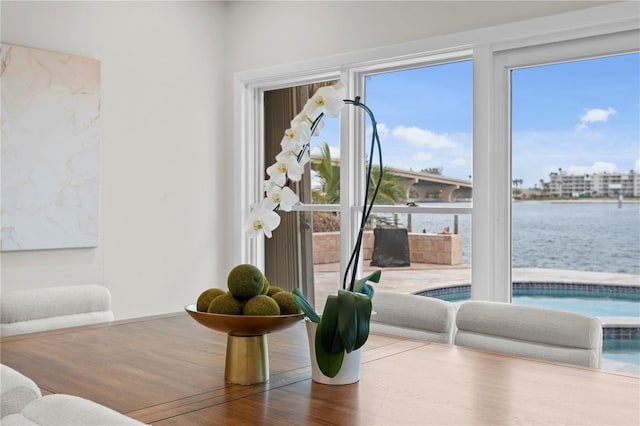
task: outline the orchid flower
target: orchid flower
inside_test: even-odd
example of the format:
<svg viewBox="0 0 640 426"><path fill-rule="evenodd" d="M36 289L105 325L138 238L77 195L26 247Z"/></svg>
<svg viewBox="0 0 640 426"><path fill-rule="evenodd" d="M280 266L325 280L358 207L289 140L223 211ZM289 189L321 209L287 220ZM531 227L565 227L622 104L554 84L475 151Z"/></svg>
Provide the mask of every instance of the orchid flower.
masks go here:
<svg viewBox="0 0 640 426"><path fill-rule="evenodd" d="M256 236L262 233L267 237L271 239L271 231L278 227L280 223L280 217L274 210L269 208L264 204L261 203L251 211L245 223L245 231L252 236Z"/></svg>
<svg viewBox="0 0 640 426"><path fill-rule="evenodd" d="M277 180L271 179L269 179L264 182L264 188L263 188L265 193L268 193L275 189L279 189L283 187L286 182L283 181L281 182L276 179Z"/></svg>
<svg viewBox="0 0 640 426"><path fill-rule="evenodd" d="M291 128L304 123L307 124L311 127L315 126L315 130L311 136L318 136L320 131L324 126L324 121L315 122L315 120L311 118L306 114L305 110L303 110L291 120Z"/></svg>
<svg viewBox="0 0 640 426"><path fill-rule="evenodd" d="M345 93L344 88L340 83L335 86L324 86L318 89L314 95L308 100L303 109L307 116L314 119L323 114L330 117L337 117L344 104Z"/></svg>
<svg viewBox="0 0 640 426"><path fill-rule="evenodd" d="M293 192L290 188L285 186L281 188L276 187L272 187L267 193L267 197L265 200L266 205L271 204L272 209L278 206L280 210L287 211L291 211L293 205L298 203L299 199L298 195Z"/></svg>
<svg viewBox="0 0 640 426"><path fill-rule="evenodd" d="M267 173L272 179L284 176L288 177L291 181L299 181L304 173L304 168L298 162L296 156L283 156L282 158L278 159L276 163L270 166L266 170Z"/></svg>
<svg viewBox="0 0 640 426"><path fill-rule="evenodd" d="M308 121L305 121L295 125L285 131L285 134L281 142L281 146L284 151L292 151L296 147L298 151L306 144L307 144L311 136L311 129L310 125Z"/></svg>

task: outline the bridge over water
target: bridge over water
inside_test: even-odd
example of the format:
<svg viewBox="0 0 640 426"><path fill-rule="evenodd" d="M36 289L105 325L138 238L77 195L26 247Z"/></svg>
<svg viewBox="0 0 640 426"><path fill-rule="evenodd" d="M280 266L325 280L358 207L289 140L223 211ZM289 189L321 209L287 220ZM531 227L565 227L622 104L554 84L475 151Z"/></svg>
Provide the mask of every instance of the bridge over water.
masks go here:
<svg viewBox="0 0 640 426"><path fill-rule="evenodd" d="M432 173L422 172L389 167L385 167L385 171L392 173L399 178L405 191L406 199L416 202L439 200L449 202L471 199L472 195L472 182L469 180L454 178ZM322 160L320 156L312 155L311 158L312 163L317 163ZM340 166L339 159L331 159L333 165Z"/></svg>
<svg viewBox="0 0 640 426"><path fill-rule="evenodd" d="M400 178L407 198L418 202L437 199L438 200L450 202L465 199L471 199L472 193L472 181L468 180L449 177L437 174L400 169L387 167L388 172L392 173Z"/></svg>

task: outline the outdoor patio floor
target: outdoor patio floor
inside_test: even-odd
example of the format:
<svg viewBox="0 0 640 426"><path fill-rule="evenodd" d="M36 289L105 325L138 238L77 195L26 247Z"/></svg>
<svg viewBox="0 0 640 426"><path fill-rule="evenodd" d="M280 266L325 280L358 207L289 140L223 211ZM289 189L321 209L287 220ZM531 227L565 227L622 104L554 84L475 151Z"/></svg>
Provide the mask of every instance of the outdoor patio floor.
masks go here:
<svg viewBox="0 0 640 426"><path fill-rule="evenodd" d="M471 283L471 270L470 265L460 265L456 266L414 263L406 267L383 267L369 266L368 262L363 268L365 273L378 269L382 270L381 281L374 287L379 290L412 294L430 289ZM536 268L514 268L512 273L514 282L551 282L584 283L622 285L640 285L640 276L628 274ZM335 294L341 283L341 278L339 272L339 264L314 264L315 274L315 300L317 309L322 310L327 295Z"/></svg>

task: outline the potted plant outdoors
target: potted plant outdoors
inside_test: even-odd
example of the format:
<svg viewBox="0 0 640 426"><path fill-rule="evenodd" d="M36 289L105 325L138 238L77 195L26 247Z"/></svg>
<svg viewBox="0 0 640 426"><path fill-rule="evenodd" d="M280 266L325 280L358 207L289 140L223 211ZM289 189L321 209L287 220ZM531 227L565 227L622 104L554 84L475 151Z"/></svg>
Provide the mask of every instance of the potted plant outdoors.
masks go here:
<svg viewBox="0 0 640 426"><path fill-rule="evenodd" d="M344 88L339 81L336 85L320 87L307 102L302 110L292 121L281 142L282 152L276 156L276 163L266 169L269 178L265 183L265 198L257 205L253 207L245 223L245 228L250 235L265 234L269 239L281 221L277 210L291 211L291 207L299 201L298 197L289 187L290 182L300 180L306 163L310 161L309 140L321 129L323 116L337 117L345 104L352 105L365 111L372 123L372 134L367 165L363 207L358 235L343 278L341 287L336 295L328 295L322 315L317 314L299 288L292 290L295 300L313 326L307 330L315 330L315 336L309 337L315 352L315 360L322 374L328 378L334 378L340 373L346 355L359 350L368 339L374 290L370 283L378 283L382 272L376 271L360 279L356 279L356 271L363 240L364 230L382 180L382 155L375 117L370 109L357 97L353 100L345 99ZM372 183L372 172L374 153L376 153L380 172L377 177L371 199L368 199L369 187ZM359 381L359 361L358 357L358 373L351 379L343 380L339 384Z"/></svg>

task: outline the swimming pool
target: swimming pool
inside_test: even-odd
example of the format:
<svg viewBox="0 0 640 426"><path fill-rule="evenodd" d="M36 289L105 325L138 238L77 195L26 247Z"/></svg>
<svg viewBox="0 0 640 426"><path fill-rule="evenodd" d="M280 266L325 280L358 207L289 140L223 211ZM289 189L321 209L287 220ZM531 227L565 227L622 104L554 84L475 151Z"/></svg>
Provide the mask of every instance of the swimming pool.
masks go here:
<svg viewBox="0 0 640 426"><path fill-rule="evenodd" d="M640 317L640 286L607 285L597 284L561 283L514 282L512 286L513 303L518 304L540 306L583 313L596 316L635 317ZM459 304L470 299L470 285L461 285L422 291L419 295L437 298Z"/></svg>
<svg viewBox="0 0 640 426"><path fill-rule="evenodd" d="M600 317L603 323L603 357L608 359L631 364L640 364L640 286L605 285L600 284L562 283L537 283L526 282L512 284L513 303L532 306L539 306L556 309L578 312ZM461 285L422 291L418 295L438 298L459 305L470 299L470 285ZM608 317L623 317L630 318L631 324L623 326L617 325L609 325Z"/></svg>
<svg viewBox="0 0 640 426"><path fill-rule="evenodd" d="M613 338L608 338L605 336L603 340L603 349L602 356L605 358L620 362L632 364L640 364L640 337L627 339Z"/></svg>

